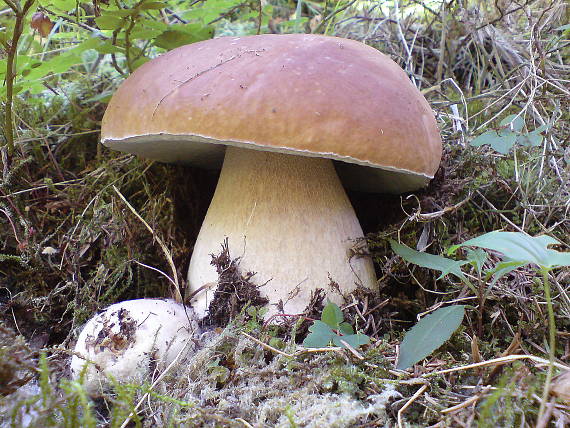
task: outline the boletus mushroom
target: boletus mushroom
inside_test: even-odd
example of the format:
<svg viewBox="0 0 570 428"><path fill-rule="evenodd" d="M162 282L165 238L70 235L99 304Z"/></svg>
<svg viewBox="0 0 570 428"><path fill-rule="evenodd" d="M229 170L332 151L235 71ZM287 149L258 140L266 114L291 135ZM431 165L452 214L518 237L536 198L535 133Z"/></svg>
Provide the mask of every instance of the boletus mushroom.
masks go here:
<svg viewBox="0 0 570 428"><path fill-rule="evenodd" d="M110 101L102 123L102 142L110 148L161 161L216 167L223 165L217 187L193 250L188 276L190 288L199 291L192 304L199 315L204 315L216 289L217 273L211 263L211 254L216 254L227 236L231 256L240 256L240 269L252 272L261 292L272 303L270 312L302 313L315 289L326 288L332 278L345 294L359 285L373 289L377 283L371 259L350 257L350 249L363 233L343 186L363 191L400 193L421 188L433 177L441 157L441 138L430 106L402 69L387 56L373 48L353 40L309 34L292 34L218 38L177 48L143 65L122 83ZM330 292L328 298L340 304L340 295Z"/></svg>

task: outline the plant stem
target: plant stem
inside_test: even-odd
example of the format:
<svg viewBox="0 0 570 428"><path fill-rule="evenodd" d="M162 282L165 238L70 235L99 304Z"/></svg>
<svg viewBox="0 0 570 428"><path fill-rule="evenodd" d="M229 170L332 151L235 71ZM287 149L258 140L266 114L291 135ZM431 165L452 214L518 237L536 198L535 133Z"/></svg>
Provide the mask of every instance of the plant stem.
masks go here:
<svg viewBox="0 0 570 428"><path fill-rule="evenodd" d="M543 278L543 284L547 306L549 326L549 362L546 379L544 387L538 416L537 420L540 420L545 411L551 382L553 376L554 358L555 360L556 332L555 319L550 290L550 285L548 277L548 269L541 267L541 271Z"/></svg>
<svg viewBox="0 0 570 428"><path fill-rule="evenodd" d="M35 0L27 0L22 7L17 3L10 0L4 0L15 13L16 19L11 41L7 54L6 71L6 95L5 118L5 132L7 149L7 153L9 157L13 154L15 149L14 142L13 115L12 111L14 94L13 91L16 74L15 70L16 66L17 51L18 43L23 31L24 19Z"/></svg>
<svg viewBox="0 0 570 428"><path fill-rule="evenodd" d="M483 320L484 308L486 297L483 280L482 282L480 271L478 271L478 294L477 294L479 302L478 318L477 323L478 323L477 332L478 337L481 338L483 337Z"/></svg>

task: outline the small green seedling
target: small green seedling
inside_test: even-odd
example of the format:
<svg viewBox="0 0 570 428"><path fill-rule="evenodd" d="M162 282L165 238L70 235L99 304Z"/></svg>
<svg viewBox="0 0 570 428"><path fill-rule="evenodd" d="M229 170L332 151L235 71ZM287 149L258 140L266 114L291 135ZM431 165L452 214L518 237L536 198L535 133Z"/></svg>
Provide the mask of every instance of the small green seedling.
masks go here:
<svg viewBox="0 0 570 428"><path fill-rule="evenodd" d="M470 142L470 146L476 146L489 145L495 151L504 155L508 154L511 149L516 144L523 146L532 147L541 145L543 138L541 134L547 129L547 125L541 126L530 132L523 132L524 120L521 115L509 115L500 122L500 127L495 130L489 130L479 136Z"/></svg>
<svg viewBox="0 0 570 428"><path fill-rule="evenodd" d="M303 342L303 346L310 348L321 348L329 346L331 343L337 346L347 348L346 344L355 349L361 346L369 343L369 337L359 333L355 334L353 329L350 324L344 322L344 317L342 312L338 306L329 301L323 310L320 320L316 320L309 329L310 332Z"/></svg>

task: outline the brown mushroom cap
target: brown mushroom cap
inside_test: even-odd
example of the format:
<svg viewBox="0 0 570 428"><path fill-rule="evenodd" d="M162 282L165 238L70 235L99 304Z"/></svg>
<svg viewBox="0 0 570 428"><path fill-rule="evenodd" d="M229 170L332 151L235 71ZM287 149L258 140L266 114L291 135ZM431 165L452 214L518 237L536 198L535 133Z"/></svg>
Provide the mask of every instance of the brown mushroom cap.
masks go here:
<svg viewBox="0 0 570 428"><path fill-rule="evenodd" d="M402 69L387 56L373 48L356 41L318 35L293 34L219 38L180 47L140 67L118 89L107 108L102 125L102 142L111 148L162 161L215 167L221 165L225 145L338 160L337 169L345 185L361 190L399 193L420 188L432 178L439 165L441 154L441 138L430 106Z"/></svg>

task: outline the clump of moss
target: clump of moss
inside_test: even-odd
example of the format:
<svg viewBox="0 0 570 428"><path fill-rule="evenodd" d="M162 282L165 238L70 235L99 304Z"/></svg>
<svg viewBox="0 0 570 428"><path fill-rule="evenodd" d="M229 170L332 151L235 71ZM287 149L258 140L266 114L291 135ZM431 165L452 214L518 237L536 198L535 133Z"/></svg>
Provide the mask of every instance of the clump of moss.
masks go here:
<svg viewBox="0 0 570 428"><path fill-rule="evenodd" d="M386 410L391 399L400 396L393 385L385 384L380 386L378 393L365 392L361 385L366 375L359 369L354 369L353 363L334 353L325 353L318 355L290 357L269 352L240 333L240 329L232 324L220 334L212 334L205 346L192 357L184 367L176 371L176 375L161 385L158 394L169 392L183 401L194 405L183 409L170 423L191 423L214 427L221 418L242 419L255 426L289 427L293 422L299 426L315 427L322 426L349 427L368 420L387 421ZM351 378L350 374L359 372L359 376ZM289 344L286 349L292 350L295 345ZM160 406L165 405L158 402L153 405Z"/></svg>

